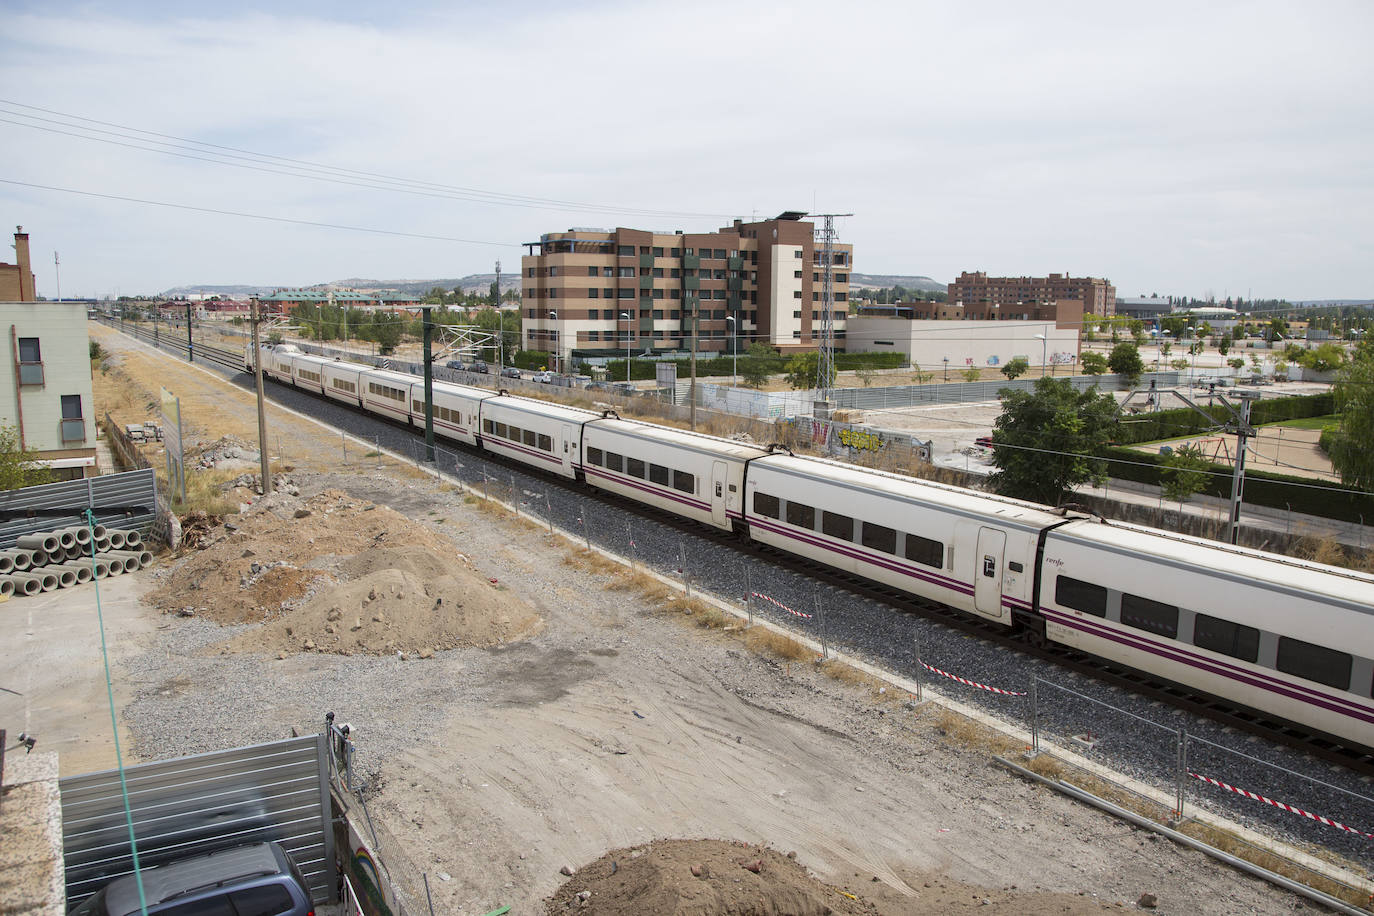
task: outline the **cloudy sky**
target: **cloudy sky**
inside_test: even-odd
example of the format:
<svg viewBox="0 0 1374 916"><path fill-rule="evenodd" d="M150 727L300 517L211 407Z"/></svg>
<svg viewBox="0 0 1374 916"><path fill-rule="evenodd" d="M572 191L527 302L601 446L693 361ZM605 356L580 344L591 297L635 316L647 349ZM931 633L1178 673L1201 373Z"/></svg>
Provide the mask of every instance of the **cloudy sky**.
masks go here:
<svg viewBox="0 0 1374 916"><path fill-rule="evenodd" d="M568 2L391 4L353 0L295 3L93 2L6 0L0 71L0 226L23 224L32 237L40 294L55 294L54 251L60 252L63 295L153 293L180 284L307 284L351 277L424 279L519 267L520 243L573 226L713 230L733 217L772 216L785 209L854 213L837 224L861 272L925 274L946 282L965 269L1012 275L1066 272L1111 278L1122 295L1373 296L1374 139L1374 5L1367 2L845 2Z"/></svg>

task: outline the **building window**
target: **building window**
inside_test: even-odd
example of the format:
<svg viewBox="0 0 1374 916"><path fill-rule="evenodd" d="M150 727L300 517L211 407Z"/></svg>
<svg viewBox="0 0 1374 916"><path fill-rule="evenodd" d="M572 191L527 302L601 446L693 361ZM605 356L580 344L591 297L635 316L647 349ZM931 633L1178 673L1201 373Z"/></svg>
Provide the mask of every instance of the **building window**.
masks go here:
<svg viewBox="0 0 1374 916"><path fill-rule="evenodd" d="M82 412L81 395L61 395L61 435L63 444L86 441L85 426Z"/></svg>
<svg viewBox="0 0 1374 916"><path fill-rule="evenodd" d="M44 374L41 356L40 338L32 337L30 338L18 338L20 376L19 381L20 385L44 385Z"/></svg>
<svg viewBox="0 0 1374 916"><path fill-rule="evenodd" d="M794 250L794 258L800 259L804 256L802 252L799 248L798 250Z"/></svg>
<svg viewBox="0 0 1374 916"><path fill-rule="evenodd" d="M599 298L600 293L599 289L592 288L587 291L588 298Z"/></svg>
<svg viewBox="0 0 1374 916"><path fill-rule="evenodd" d="M599 275L597 266L589 266L588 269L588 277L596 277Z"/></svg>
<svg viewBox="0 0 1374 916"><path fill-rule="evenodd" d="M614 298L615 294L613 288L604 288L602 292L602 297L607 299Z"/></svg>
<svg viewBox="0 0 1374 916"><path fill-rule="evenodd" d="M634 246L628 245L618 245L618 255L622 257L629 257L634 256L635 252Z"/></svg>
<svg viewBox="0 0 1374 916"><path fill-rule="evenodd" d="M631 288L620 288L618 292L617 298L622 299L631 299L635 298L635 291Z"/></svg>
<svg viewBox="0 0 1374 916"><path fill-rule="evenodd" d="M656 258L660 258L664 256L664 248L655 246L652 250L652 255ZM641 474L636 476L642 476Z"/></svg>
<svg viewBox="0 0 1374 916"><path fill-rule="evenodd" d="M607 266L603 266L601 269L601 277L610 277L614 276L614 268Z"/></svg>
<svg viewBox="0 0 1374 916"><path fill-rule="evenodd" d="M794 290L794 298L798 299L802 299L802 292L799 290Z"/></svg>
<svg viewBox="0 0 1374 916"><path fill-rule="evenodd" d="M802 278L802 271L797 269L794 273L794 278ZM818 279L813 276L813 280Z"/></svg>

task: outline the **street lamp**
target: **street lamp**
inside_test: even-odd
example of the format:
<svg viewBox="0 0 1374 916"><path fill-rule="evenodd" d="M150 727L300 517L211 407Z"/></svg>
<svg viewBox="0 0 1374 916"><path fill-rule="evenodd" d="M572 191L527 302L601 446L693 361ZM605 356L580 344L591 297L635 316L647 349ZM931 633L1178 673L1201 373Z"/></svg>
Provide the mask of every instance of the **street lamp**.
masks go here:
<svg viewBox="0 0 1374 916"><path fill-rule="evenodd" d="M627 385L631 380L630 376L631 374L630 368L631 352L630 334L631 326L631 315L627 312L621 312L620 317L626 320L627 325L626 336L627 364L627 375L626 379Z"/></svg>
<svg viewBox="0 0 1374 916"><path fill-rule="evenodd" d="M731 315L724 319L730 324L731 338L732 362L732 378L731 387L734 387L736 383L737 367L737 325L735 316Z"/></svg>
<svg viewBox="0 0 1374 916"><path fill-rule="evenodd" d="M1045 375L1045 365L1047 361L1047 334L1036 334L1033 338L1042 340L1042 379Z"/></svg>
<svg viewBox="0 0 1374 916"><path fill-rule="evenodd" d="M557 332L556 329L551 332L551 340L554 341L553 347L552 360L554 363L553 369L557 373L558 357L559 357L557 339ZM558 316L556 310L549 310L548 315L549 320L556 322Z"/></svg>

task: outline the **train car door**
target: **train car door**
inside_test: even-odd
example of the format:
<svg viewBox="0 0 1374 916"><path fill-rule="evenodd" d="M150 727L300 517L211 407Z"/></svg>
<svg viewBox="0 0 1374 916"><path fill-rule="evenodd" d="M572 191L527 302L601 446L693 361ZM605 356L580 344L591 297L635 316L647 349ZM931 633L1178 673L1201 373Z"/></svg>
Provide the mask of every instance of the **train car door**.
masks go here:
<svg viewBox="0 0 1374 916"><path fill-rule="evenodd" d="M711 503L712 520L715 525L724 527L728 524L726 507L727 467L725 462L717 461L712 464Z"/></svg>
<svg viewBox="0 0 1374 916"><path fill-rule="evenodd" d="M561 434L562 444L562 451L561 458L564 471L571 473L574 457L573 452L574 450L573 445L574 443L572 429L569 425L563 425Z"/></svg>
<svg viewBox="0 0 1374 916"><path fill-rule="evenodd" d="M1001 618L1005 612L1002 606L1002 568L1006 539L1005 531L981 526L978 533L975 573L975 607L978 613L993 618Z"/></svg>

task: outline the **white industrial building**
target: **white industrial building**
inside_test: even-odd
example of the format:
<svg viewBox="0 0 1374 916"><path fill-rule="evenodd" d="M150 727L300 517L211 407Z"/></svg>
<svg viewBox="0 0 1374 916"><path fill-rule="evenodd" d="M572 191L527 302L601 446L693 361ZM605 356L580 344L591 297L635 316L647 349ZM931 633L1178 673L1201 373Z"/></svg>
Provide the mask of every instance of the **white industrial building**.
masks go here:
<svg viewBox="0 0 1374 916"><path fill-rule="evenodd" d="M83 302L0 302L0 323L6 331L5 370L0 372L0 424L16 428L21 448L37 452L40 460L52 468L56 481L97 475L96 438L87 324L87 306Z"/></svg>
<svg viewBox="0 0 1374 916"><path fill-rule="evenodd" d="M1054 321L960 320L927 320L885 316L860 316L850 315L844 346L847 352L895 352L903 354L912 363L927 371L961 372L970 367L1000 367L1017 357L1024 357L1032 368L1047 365L1076 365L1079 353L1079 333L1077 328L1057 328Z"/></svg>

